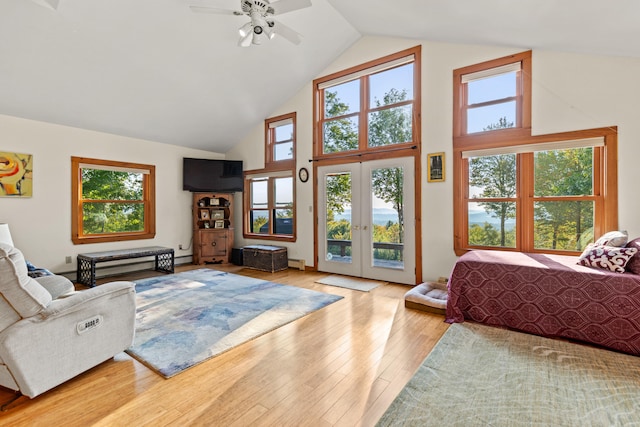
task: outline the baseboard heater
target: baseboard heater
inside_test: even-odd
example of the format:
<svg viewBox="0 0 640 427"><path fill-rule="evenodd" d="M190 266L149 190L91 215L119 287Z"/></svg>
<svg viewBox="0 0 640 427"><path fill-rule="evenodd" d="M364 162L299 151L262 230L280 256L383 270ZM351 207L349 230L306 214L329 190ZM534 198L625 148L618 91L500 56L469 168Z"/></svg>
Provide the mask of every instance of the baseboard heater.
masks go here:
<svg viewBox="0 0 640 427"><path fill-rule="evenodd" d="M303 259L288 259L288 267L291 268L296 268L302 271L306 270L305 269L305 260Z"/></svg>

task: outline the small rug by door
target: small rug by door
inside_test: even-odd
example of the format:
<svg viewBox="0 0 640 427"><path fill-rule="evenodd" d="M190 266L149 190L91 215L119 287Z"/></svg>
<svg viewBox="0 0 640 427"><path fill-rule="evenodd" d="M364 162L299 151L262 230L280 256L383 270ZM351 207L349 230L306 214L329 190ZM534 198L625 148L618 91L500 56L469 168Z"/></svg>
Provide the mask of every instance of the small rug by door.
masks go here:
<svg viewBox="0 0 640 427"><path fill-rule="evenodd" d="M379 421L378 426L618 426L640 425L640 358L593 347L466 322L451 325L415 374Z"/></svg>
<svg viewBox="0 0 640 427"><path fill-rule="evenodd" d="M131 355L166 378L170 377L190 367L324 307L343 297L209 269L199 269L175 274L150 278L136 281L136 299L137 309L135 343L127 352Z"/></svg>
<svg viewBox="0 0 640 427"><path fill-rule="evenodd" d="M385 283L383 282L338 275L332 275L316 280L316 283L345 288L366 292L370 291Z"/></svg>

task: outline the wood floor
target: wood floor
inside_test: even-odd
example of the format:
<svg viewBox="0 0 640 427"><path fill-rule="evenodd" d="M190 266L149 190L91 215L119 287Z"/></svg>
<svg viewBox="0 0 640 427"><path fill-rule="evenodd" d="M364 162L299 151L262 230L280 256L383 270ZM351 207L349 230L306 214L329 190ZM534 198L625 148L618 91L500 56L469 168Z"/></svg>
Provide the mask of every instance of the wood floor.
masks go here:
<svg viewBox="0 0 640 427"><path fill-rule="evenodd" d="M235 266L215 266L222 270L344 296L342 300L185 371L170 379L165 379L123 353L48 392L33 399L21 398L16 406L0 414L0 425L7 426L301 426L371 426L375 424L448 327L442 316L404 308L403 298L408 286L387 284L367 293L318 284L315 280L327 274L300 271L291 269L273 274L259 272ZM133 280L158 274L149 271L119 276L116 280ZM12 394L0 387L0 403L8 401ZM177 272L199 267L180 266Z"/></svg>

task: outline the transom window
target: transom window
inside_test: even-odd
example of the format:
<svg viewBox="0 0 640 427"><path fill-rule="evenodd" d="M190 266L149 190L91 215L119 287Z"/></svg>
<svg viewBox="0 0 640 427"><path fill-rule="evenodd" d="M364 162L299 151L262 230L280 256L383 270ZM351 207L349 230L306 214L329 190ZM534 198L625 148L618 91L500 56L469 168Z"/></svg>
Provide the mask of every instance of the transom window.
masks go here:
<svg viewBox="0 0 640 427"><path fill-rule="evenodd" d="M155 234L155 166L122 162L75 157L72 157L72 197L73 201L72 218L72 239L75 244L153 238Z"/></svg>
<svg viewBox="0 0 640 427"><path fill-rule="evenodd" d="M295 127L296 119L296 112L284 115L265 120L266 160L266 165L280 165L280 167L286 164L292 164L295 160L295 139L296 131Z"/></svg>
<svg viewBox="0 0 640 427"><path fill-rule="evenodd" d="M314 93L315 103L318 107L317 116L315 158L335 156L339 154L383 150L393 147L401 148L419 141L415 124L419 115L418 83L419 67L416 60L419 56L419 48L414 48L331 75L314 81L315 89Z"/></svg>
<svg viewBox="0 0 640 427"><path fill-rule="evenodd" d="M514 250L532 252L580 253L586 245L605 232L617 228L617 129L613 127L544 135L532 136L530 130L531 116L531 52L526 52L454 71L454 242L455 251L459 255L472 248Z"/></svg>

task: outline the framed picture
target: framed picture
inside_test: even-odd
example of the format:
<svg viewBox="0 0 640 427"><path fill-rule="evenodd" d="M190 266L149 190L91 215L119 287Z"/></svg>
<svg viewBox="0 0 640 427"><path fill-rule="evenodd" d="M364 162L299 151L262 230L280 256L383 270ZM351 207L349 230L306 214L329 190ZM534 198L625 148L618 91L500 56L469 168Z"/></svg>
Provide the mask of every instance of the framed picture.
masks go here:
<svg viewBox="0 0 640 427"><path fill-rule="evenodd" d="M211 198L209 202L210 206L219 206L220 204L220 199L216 198Z"/></svg>
<svg viewBox="0 0 640 427"><path fill-rule="evenodd" d="M224 219L224 211L222 210L212 210L211 215L211 219L216 220Z"/></svg>
<svg viewBox="0 0 640 427"><path fill-rule="evenodd" d="M445 152L440 152L436 153L427 154L427 174L428 182L445 182Z"/></svg>
<svg viewBox="0 0 640 427"><path fill-rule="evenodd" d="M224 228L225 223L224 220L216 220L214 223L214 228Z"/></svg>
<svg viewBox="0 0 640 427"><path fill-rule="evenodd" d="M17 198L32 197L33 177L33 156L30 154L26 154L0 151L0 197L12 197Z"/></svg>
<svg viewBox="0 0 640 427"><path fill-rule="evenodd" d="M210 218L209 209L201 209L199 212L200 219L205 220L211 219Z"/></svg>

